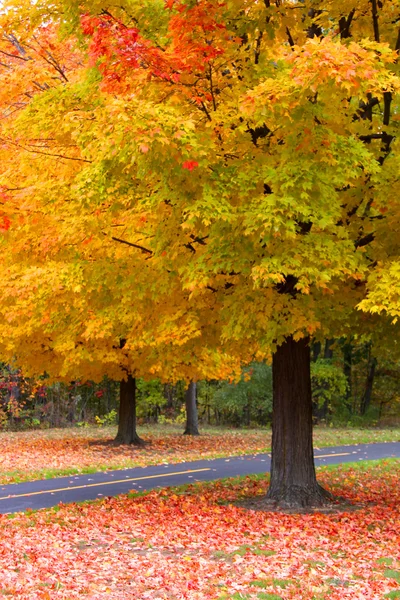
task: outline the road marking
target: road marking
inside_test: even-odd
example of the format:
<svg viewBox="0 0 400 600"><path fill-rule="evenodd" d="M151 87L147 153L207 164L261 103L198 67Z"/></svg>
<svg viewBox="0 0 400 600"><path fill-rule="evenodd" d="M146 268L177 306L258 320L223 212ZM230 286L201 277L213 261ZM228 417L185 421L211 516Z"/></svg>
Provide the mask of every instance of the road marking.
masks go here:
<svg viewBox="0 0 400 600"><path fill-rule="evenodd" d="M347 453L335 453L323 455L314 455L314 459L321 458L333 457L342 456L347 456L351 454L350 452L345 452ZM268 454L269 458L271 458L271 454Z"/></svg>
<svg viewBox="0 0 400 600"><path fill-rule="evenodd" d="M334 457L341 456L346 456L352 454L349 452L345 452L347 453L340 453L321 455L315 455L314 457L315 459L320 458Z"/></svg>
<svg viewBox="0 0 400 600"><path fill-rule="evenodd" d="M93 487L98 487L108 485L135 481L139 481L176 475L209 471L212 469L210 468L201 468L203 469L190 470L178 472L166 473L155 475L119 480L115 480L111 481L68 487L47 490L43 490L22 494L13 494L6 496L0 498L0 500L5 500L23 497L30 497L30 496L47 494L64 491L69 491Z"/></svg>

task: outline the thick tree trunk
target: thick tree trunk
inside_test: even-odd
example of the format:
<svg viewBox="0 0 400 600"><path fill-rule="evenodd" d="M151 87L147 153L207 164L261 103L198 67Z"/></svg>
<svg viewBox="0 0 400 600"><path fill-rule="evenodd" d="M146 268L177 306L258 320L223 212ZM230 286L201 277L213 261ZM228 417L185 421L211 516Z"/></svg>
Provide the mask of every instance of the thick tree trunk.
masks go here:
<svg viewBox="0 0 400 600"><path fill-rule="evenodd" d="M121 444L128 444L141 445L145 443L138 435L136 429L136 380L130 375L128 375L126 380L122 380L120 383L120 394L119 417L119 422L117 435L114 442Z"/></svg>
<svg viewBox="0 0 400 600"><path fill-rule="evenodd" d="M198 415L196 399L196 382L191 381L185 393L186 417L186 425L184 435L199 435L198 424Z"/></svg>
<svg viewBox="0 0 400 600"><path fill-rule="evenodd" d="M276 351L273 357L273 410L271 478L267 497L275 506L283 508L301 508L321 506L332 496L317 483L314 464L312 437L312 404L310 366L310 350L307 339L295 340L290 336Z"/></svg>

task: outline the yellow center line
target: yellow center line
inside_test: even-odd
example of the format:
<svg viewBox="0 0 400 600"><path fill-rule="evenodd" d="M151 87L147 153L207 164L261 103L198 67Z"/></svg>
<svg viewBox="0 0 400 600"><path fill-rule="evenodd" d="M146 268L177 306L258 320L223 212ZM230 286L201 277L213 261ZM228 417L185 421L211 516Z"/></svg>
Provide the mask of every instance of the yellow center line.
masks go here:
<svg viewBox="0 0 400 600"><path fill-rule="evenodd" d="M345 452L347 453L341 453L321 455L315 455L314 457L315 459L318 458L337 457L335 456L346 456L352 454L349 452Z"/></svg>
<svg viewBox="0 0 400 600"><path fill-rule="evenodd" d="M315 459L319 458L323 458L341 456L346 456L352 454L349 452L345 452L347 453L337 453L321 455L314 455L314 457ZM268 455L271 459L271 454L269 454Z"/></svg>
<svg viewBox="0 0 400 600"><path fill-rule="evenodd" d="M13 498L26 497L30 496L48 494L58 492L95 487L115 484L135 481L139 481L170 476L177 475L210 471L212 468L203 468L201 469L191 470L154 475L134 478L128 478L120 480L109 481L89 484L46 490L39 491L22 494L13 494L6 496L0 498L0 500L7 500Z"/></svg>

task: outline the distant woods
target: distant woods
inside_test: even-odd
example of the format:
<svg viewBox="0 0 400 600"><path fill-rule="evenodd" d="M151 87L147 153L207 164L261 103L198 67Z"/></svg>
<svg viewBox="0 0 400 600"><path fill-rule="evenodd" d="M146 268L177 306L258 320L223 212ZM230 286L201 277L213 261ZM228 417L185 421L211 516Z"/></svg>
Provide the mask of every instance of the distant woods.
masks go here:
<svg viewBox="0 0 400 600"><path fill-rule="evenodd" d="M370 343L357 344L352 340L328 340L312 344L312 364L311 369L314 422L336 425L387 425L395 421L400 405L400 365L387 357L377 357ZM78 381L48 385L45 378L35 381L24 377L21 372L3 364L0 368L0 429L16 430L37 428L96 425L101 426L117 424L119 411L120 383L105 377L100 383ZM270 426L272 415L272 368L264 363L254 363L243 369L240 381L199 381L192 392L197 408L200 434L202 424L239 427ZM188 388L186 382L166 383L156 380L136 379L136 409L138 425L155 423L180 424L183 432L187 423L186 405Z"/></svg>

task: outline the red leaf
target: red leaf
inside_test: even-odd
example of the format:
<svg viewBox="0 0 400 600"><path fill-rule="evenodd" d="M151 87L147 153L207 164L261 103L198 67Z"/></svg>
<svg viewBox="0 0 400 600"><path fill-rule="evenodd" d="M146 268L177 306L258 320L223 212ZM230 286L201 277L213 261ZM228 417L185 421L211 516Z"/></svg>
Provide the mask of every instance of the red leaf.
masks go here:
<svg viewBox="0 0 400 600"><path fill-rule="evenodd" d="M193 160L188 160L183 163L182 168L183 168L193 172L194 168L198 167L198 162Z"/></svg>

